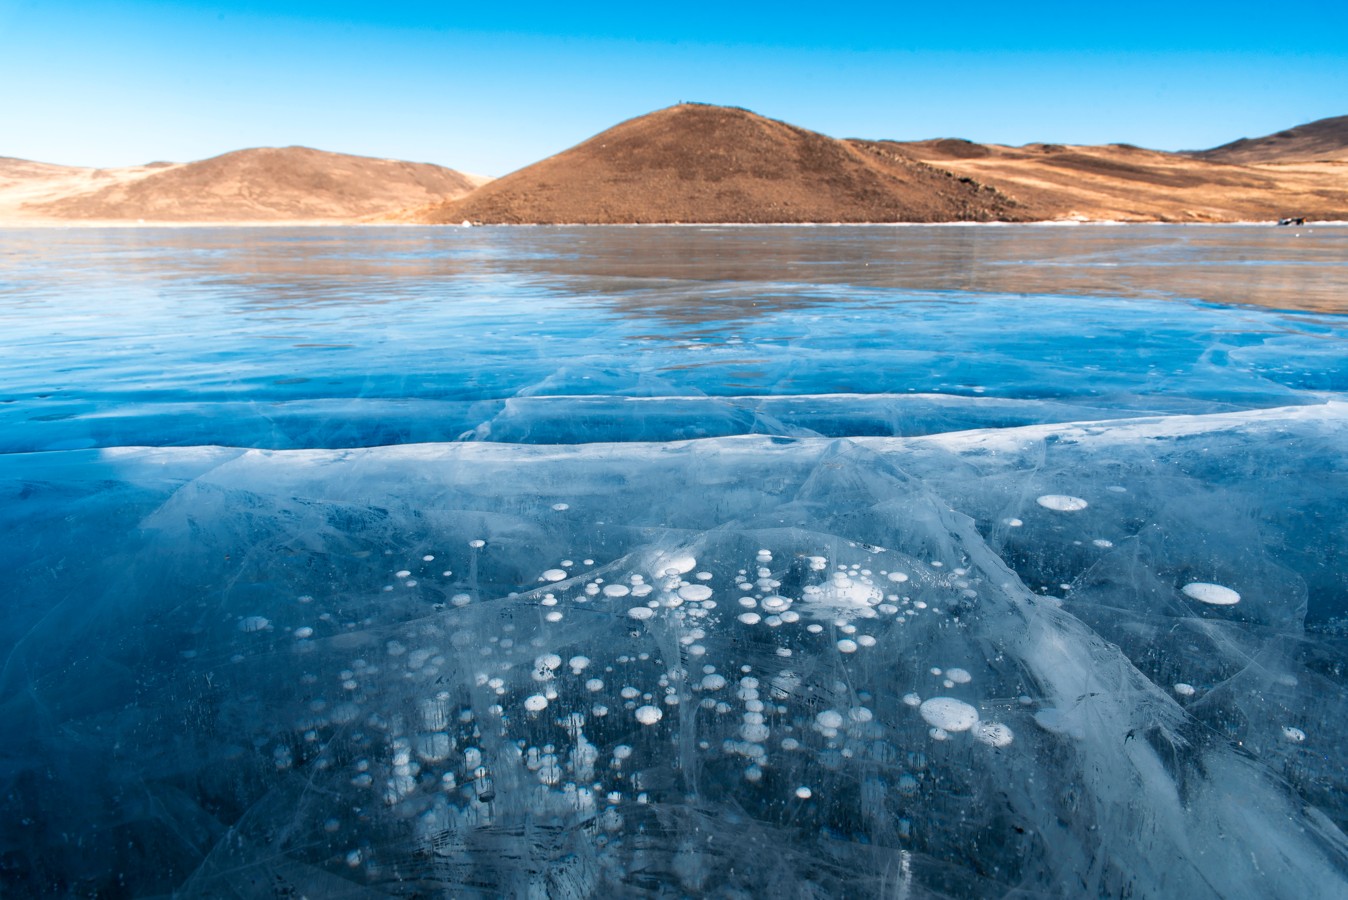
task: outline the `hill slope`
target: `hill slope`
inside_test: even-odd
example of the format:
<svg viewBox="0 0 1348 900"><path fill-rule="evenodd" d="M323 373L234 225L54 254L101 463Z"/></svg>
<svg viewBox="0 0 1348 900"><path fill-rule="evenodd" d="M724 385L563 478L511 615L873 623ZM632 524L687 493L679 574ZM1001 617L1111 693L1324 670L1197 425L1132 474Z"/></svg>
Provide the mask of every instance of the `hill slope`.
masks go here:
<svg viewBox="0 0 1348 900"><path fill-rule="evenodd" d="M1195 157L1212 161L1237 164L1330 161L1348 161L1348 115L1319 120L1259 138L1243 138L1212 149L1191 153Z"/></svg>
<svg viewBox="0 0 1348 900"><path fill-rule="evenodd" d="M885 143L900 152L987 184L1015 200L1023 212L1036 219L1203 222L1276 220L1285 216L1304 216L1320 220L1348 218L1348 162L1289 162L1276 165L1234 162L1145 149L1123 144L1095 146L1040 144L1011 147L947 139L906 143Z"/></svg>
<svg viewBox="0 0 1348 900"><path fill-rule="evenodd" d="M338 154L301 147L243 149L201 161L183 164L157 163L148 166L106 170L50 166L16 160L0 160L0 192L11 194L9 206L21 217L78 220L234 221L352 220L465 195L483 180L441 166Z"/></svg>
<svg viewBox="0 0 1348 900"><path fill-rule="evenodd" d="M460 199L418 211L411 219L435 223L470 221L485 223L830 222L927 222L961 220L982 221L1024 218L1014 202L994 190L879 145L841 141L740 109L697 104L680 104L622 123L570 149L501 178Z"/></svg>

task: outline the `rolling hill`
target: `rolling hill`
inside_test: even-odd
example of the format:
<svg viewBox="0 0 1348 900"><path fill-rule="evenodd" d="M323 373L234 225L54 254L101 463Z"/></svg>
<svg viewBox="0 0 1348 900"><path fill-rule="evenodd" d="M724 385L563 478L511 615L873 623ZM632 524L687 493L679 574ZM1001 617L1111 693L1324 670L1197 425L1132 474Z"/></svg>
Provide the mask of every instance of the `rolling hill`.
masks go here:
<svg viewBox="0 0 1348 900"><path fill-rule="evenodd" d="M491 182L467 197L428 207L410 218L429 223L658 223L691 222L762 223L907 221L913 222L1019 220L1027 217L1012 199L969 178L935 167L884 146L842 141L738 108L682 103L622 123L570 149Z"/></svg>
<svg viewBox="0 0 1348 900"><path fill-rule="evenodd" d="M1327 161L1348 161L1348 115L1319 120L1259 138L1243 138L1208 150L1191 153L1195 157L1212 161L1239 164L1270 164Z"/></svg>
<svg viewBox="0 0 1348 900"><path fill-rule="evenodd" d="M0 159L0 216L19 220L248 221L350 221L465 195L486 180L437 165L347 155L299 147L243 149L192 163L157 163L114 170L58 166L13 159Z"/></svg>

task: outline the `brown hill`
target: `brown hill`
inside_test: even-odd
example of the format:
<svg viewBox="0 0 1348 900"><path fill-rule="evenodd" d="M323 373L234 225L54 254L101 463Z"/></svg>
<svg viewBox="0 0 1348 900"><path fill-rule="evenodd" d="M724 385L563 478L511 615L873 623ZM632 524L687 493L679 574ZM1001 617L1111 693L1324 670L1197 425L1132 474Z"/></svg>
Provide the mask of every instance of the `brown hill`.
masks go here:
<svg viewBox="0 0 1348 900"><path fill-rule="evenodd" d="M1212 161L1240 164L1334 161L1348 161L1348 115L1319 120L1262 137L1240 139L1213 149L1191 153L1195 157Z"/></svg>
<svg viewBox="0 0 1348 900"><path fill-rule="evenodd" d="M439 166L332 153L302 147L244 149L188 164L159 163L121 169L84 169L0 159L0 213L26 219L186 221L255 221L356 220L415 205L422 205L466 195L484 180Z"/></svg>
<svg viewBox="0 0 1348 900"><path fill-rule="evenodd" d="M1096 146L1032 144L1021 147L976 144L966 141L945 139L905 143L883 142L886 147L993 187L1015 201L1022 214L1041 220L1059 219L1200 222L1274 220L1288 215L1321 219L1348 219L1348 160L1270 164L1241 164L1119 144Z"/></svg>
<svg viewBox="0 0 1348 900"><path fill-rule="evenodd" d="M845 142L740 109L699 104L680 104L622 123L570 149L494 181L469 196L418 211L412 219L432 223L593 223L718 222L722 223L991 221L1027 218L1014 202L991 188L878 143Z"/></svg>

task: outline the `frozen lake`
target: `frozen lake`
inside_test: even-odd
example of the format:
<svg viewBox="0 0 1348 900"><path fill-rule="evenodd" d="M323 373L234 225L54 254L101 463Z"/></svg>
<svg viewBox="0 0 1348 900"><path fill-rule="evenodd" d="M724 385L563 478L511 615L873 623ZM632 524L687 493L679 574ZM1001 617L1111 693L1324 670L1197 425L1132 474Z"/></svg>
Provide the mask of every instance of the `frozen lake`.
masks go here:
<svg viewBox="0 0 1348 900"><path fill-rule="evenodd" d="M1348 881L1348 227L981 227L110 229L0 231L0 895L16 896L351 897L1344 897Z"/></svg>

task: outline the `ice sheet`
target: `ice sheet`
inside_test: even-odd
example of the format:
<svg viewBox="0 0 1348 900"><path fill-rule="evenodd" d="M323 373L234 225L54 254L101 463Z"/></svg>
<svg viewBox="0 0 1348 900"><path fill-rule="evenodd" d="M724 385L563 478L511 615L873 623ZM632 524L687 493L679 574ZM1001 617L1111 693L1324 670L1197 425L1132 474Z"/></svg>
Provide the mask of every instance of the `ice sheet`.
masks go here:
<svg viewBox="0 0 1348 900"><path fill-rule="evenodd" d="M1140 229L171 229L4 234L0 285L0 895L113 897L744 896L1308 898L1348 895L1348 403L1348 332L1341 317L1250 309L1219 301L1342 303L1348 230Z"/></svg>
<svg viewBox="0 0 1348 900"><path fill-rule="evenodd" d="M859 442L749 437L676 443L537 447L480 443L339 451L107 450L4 457L5 509L28 508L29 543L6 549L19 593L61 583L67 599L24 626L4 669L8 796L46 816L7 830L6 858L27 861L32 885L106 890L110 871L156 889L205 896L286 888L304 892L598 895L659 891L886 893L985 895L1021 890L1108 895L1329 896L1345 884L1342 639L1332 616L1306 627L1307 596L1342 611L1342 584L1309 588L1283 549L1308 533L1275 520L1262 540L1219 540L1235 517L1249 530L1273 498L1316 473L1325 506L1344 502L1342 470L1323 468L1348 429L1344 404L1237 415ZM1278 455L1279 477L1213 486L1198 510L1176 484L1179 469L1240 467L1275 434L1300 451ZM73 491L92 527L58 573L26 561L63 531L40 515ZM966 703L981 727L937 730L914 704L939 697ZM1180 588L1199 574L1241 591L1235 608L1195 604ZM1087 495L1086 510L1057 512L1033 502L1049 488ZM985 467L981 479L960 478L950 461ZM986 455L988 440L1019 452ZM1012 530L987 512L1024 520Z"/></svg>

